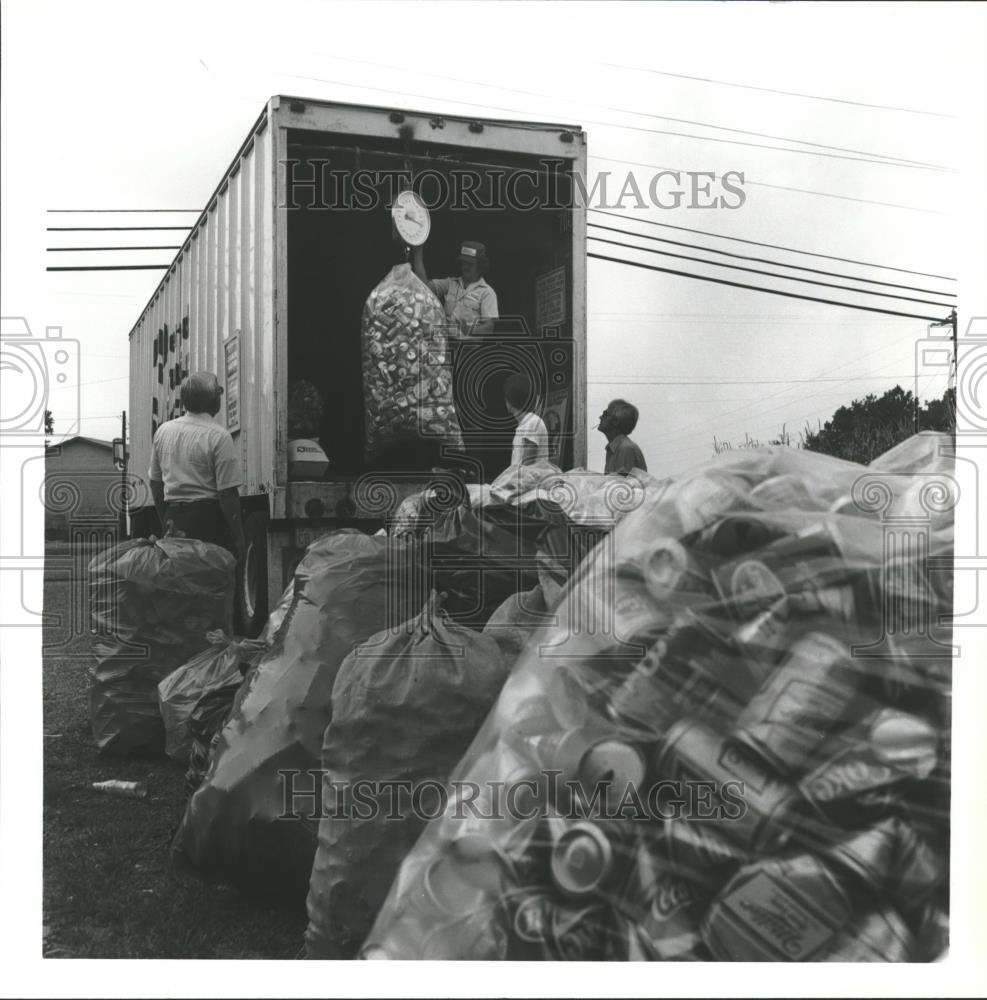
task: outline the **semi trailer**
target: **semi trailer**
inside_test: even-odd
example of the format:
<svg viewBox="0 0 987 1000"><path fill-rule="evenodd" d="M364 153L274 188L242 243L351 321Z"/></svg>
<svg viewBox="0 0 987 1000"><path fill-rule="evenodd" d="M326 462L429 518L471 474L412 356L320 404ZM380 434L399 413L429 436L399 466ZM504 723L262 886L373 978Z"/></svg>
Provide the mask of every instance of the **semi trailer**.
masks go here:
<svg viewBox="0 0 987 1000"><path fill-rule="evenodd" d="M341 525L376 532L401 500L429 483L429 470L368 468L364 448L360 313L370 292L402 257L391 223L390 206L396 193L410 186L430 210L430 234L424 250L430 278L456 273L460 242L473 239L485 243L491 264L487 279L497 292L501 318L482 335L457 345L452 357L460 418L473 478L488 482L509 463L512 428L498 386L511 371L529 375L551 434L552 461L564 469L586 464L586 135L579 126L486 119L275 95L267 102L130 333L129 472L146 484L153 434L162 423L181 414L179 387L190 371L213 371L225 388L218 420L230 431L242 462L241 504L247 544L237 588L237 627L256 635L310 541ZM305 475L306 463L290 463L289 394L299 379L315 387L322 399L321 423L313 436L329 461L325 473ZM161 531L148 489L135 482L130 524L134 537Z"/></svg>

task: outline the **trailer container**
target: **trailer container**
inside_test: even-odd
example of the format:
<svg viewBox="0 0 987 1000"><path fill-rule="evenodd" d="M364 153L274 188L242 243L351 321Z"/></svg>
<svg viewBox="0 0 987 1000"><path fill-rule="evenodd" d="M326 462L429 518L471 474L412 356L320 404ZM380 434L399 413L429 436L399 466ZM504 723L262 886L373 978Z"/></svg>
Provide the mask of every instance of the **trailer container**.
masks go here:
<svg viewBox="0 0 987 1000"><path fill-rule="evenodd" d="M522 370L534 379L552 435L553 459L564 468L586 465L586 312L585 133L577 126L495 120L277 96L269 100L130 333L130 472L146 480L153 434L163 422L180 414L179 389L184 376L196 370L215 371L225 389L219 420L231 431L242 465L241 501L248 544L237 594L239 627L256 634L308 542L336 525L376 530L402 498L423 487L429 476L406 470L368 472L364 460L361 312L368 294L396 262L401 250L391 237L390 198L409 181L431 210L431 233L425 251L430 278L456 273L460 240L484 241L492 264L488 280L498 294L501 319L482 340L456 348L457 405L465 427L484 425L491 433L466 435L477 477L488 481L509 462L511 429L497 387L508 372ZM318 439L329 460L328 474L318 481L293 481L289 474L287 400L295 379L306 379L320 391L325 409ZM160 529L147 490L144 503L131 510L131 532L143 536Z"/></svg>

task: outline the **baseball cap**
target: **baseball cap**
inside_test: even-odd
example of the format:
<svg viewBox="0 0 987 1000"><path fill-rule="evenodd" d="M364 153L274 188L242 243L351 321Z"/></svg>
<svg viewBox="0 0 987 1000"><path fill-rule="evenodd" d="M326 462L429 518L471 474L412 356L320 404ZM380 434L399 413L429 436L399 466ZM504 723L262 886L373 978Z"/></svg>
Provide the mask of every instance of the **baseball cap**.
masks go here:
<svg viewBox="0 0 987 1000"><path fill-rule="evenodd" d="M487 256L485 244L475 241L463 241L460 249L459 260L472 261L481 260L485 260Z"/></svg>

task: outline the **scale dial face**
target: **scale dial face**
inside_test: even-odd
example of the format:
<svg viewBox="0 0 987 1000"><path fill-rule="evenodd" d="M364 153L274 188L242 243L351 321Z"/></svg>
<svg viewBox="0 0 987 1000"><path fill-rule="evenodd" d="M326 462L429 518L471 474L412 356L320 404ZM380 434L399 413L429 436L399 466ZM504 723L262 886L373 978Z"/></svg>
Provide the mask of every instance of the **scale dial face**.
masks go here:
<svg viewBox="0 0 987 1000"><path fill-rule="evenodd" d="M399 192L392 207L392 219L399 236L410 246L420 246L426 242L430 231L430 213L417 194L410 190Z"/></svg>

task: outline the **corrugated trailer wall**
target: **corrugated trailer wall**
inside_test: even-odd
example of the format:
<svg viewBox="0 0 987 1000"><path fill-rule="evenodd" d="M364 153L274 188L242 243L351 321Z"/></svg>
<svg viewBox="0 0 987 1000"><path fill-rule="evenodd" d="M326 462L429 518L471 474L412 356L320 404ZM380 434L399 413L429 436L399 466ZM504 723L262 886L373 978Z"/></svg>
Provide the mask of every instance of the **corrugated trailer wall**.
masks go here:
<svg viewBox="0 0 987 1000"><path fill-rule="evenodd" d="M274 271L273 204L274 176L273 133L265 111L200 219L131 334L130 468L132 475L145 480L149 465L153 420L159 425L176 414L181 380L189 371L214 371L226 386L226 342L239 332L239 430L233 430L234 441L241 453L245 496L272 491L276 485L277 441L283 430L271 426L270 415L276 412L276 370L273 321ZM164 344L166 355L155 360L155 343ZM226 395L218 420L227 424Z"/></svg>

